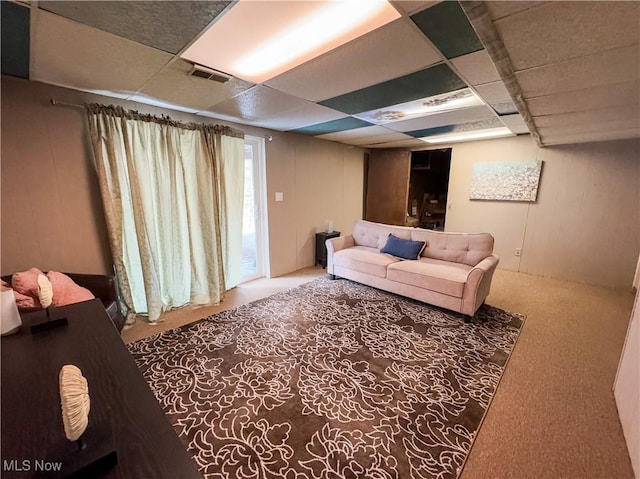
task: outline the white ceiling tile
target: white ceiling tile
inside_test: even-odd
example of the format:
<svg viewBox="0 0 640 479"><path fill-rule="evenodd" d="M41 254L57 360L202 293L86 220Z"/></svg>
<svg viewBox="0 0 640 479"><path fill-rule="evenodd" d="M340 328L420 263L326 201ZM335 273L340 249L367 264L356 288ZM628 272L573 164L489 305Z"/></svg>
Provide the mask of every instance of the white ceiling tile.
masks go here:
<svg viewBox="0 0 640 479"><path fill-rule="evenodd" d="M492 109L484 105L480 106L436 114L414 119L389 123L384 126L390 129L401 132L412 131L448 125L452 125L493 118L496 116Z"/></svg>
<svg viewBox="0 0 640 479"><path fill-rule="evenodd" d="M188 75L192 67L190 63L179 59L168 68L158 74L142 89L142 93L154 97L163 99L167 101L201 110L208 106L216 104L238 95L254 85L236 78L232 78L227 82L223 84L214 81Z"/></svg>
<svg viewBox="0 0 640 479"><path fill-rule="evenodd" d="M342 141L356 146L360 146L368 144L396 141L409 140L414 139L410 135L406 135L401 133L396 133L388 135L381 135L374 137L343 140Z"/></svg>
<svg viewBox="0 0 640 479"><path fill-rule="evenodd" d="M231 120L258 126L270 127L276 129L291 129L332 120L344 117L344 114L323 106L315 104L261 85L258 85L231 99L227 100L207 109L215 115L224 115L224 119Z"/></svg>
<svg viewBox="0 0 640 479"><path fill-rule="evenodd" d="M268 81L266 84L276 89L312 101L320 101L408 74L417 71L442 60L441 55L429 45L424 37L415 29L407 25L408 19L400 19L391 23Z"/></svg>
<svg viewBox="0 0 640 479"><path fill-rule="evenodd" d="M523 118L518 114L514 114L512 115L505 115L500 117L500 119L513 133L518 134L522 134L529 133L529 130Z"/></svg>
<svg viewBox="0 0 640 479"><path fill-rule="evenodd" d="M206 110L202 110L198 112L197 111L196 115L199 116L216 119L225 120L233 122L238 122L237 119L229 115L220 114L212 112Z"/></svg>
<svg viewBox="0 0 640 479"><path fill-rule="evenodd" d="M488 104L498 103L506 101L511 101L511 97L507 89L502 81L490 83L476 87L477 92Z"/></svg>
<svg viewBox="0 0 640 479"><path fill-rule="evenodd" d="M407 139L403 140L381 143L374 143L360 146L367 148L423 148L427 145L424 141L417 139Z"/></svg>
<svg viewBox="0 0 640 479"><path fill-rule="evenodd" d="M633 44L637 44L640 37L640 2L608 2L591 1L578 3L572 2L548 2L541 6L495 23L496 28L502 40L516 71L562 61Z"/></svg>
<svg viewBox="0 0 640 479"><path fill-rule="evenodd" d="M190 108L179 104L177 104L159 99L156 97L152 97L142 94L132 94L134 95L129 95L126 99L133 102L140 103L157 107L162 108L196 114L199 110L199 109Z"/></svg>
<svg viewBox="0 0 640 479"><path fill-rule="evenodd" d="M625 119L627 120L605 121L589 123L576 123L537 128L542 137L543 141L548 134L550 137L559 136L565 136L590 133L595 135L604 132L627 131L635 130L636 136L640 136L640 122L636 119Z"/></svg>
<svg viewBox="0 0 640 479"><path fill-rule="evenodd" d="M638 110L637 105L632 104L630 105L584 111L533 117L534 122L537 127L561 127L569 125L589 125L591 126L610 122L631 120L640 121L640 110Z"/></svg>
<svg viewBox="0 0 640 479"><path fill-rule="evenodd" d="M542 1L521 1L519 0L515 1L501 0L499 1L487 1L485 4L491 18L495 20L510 16L538 6L546 3Z"/></svg>
<svg viewBox="0 0 640 479"><path fill-rule="evenodd" d="M359 145L377 142L407 139L411 138L410 136L400 133L398 133L381 126L372 126L321 135L318 136L318 138L334 141L348 142L350 144Z"/></svg>
<svg viewBox="0 0 640 479"><path fill-rule="evenodd" d="M38 9L32 28L30 79L47 83L83 90L109 92L114 92L121 95L138 91L146 81L163 68L171 60L172 55L72 21Z"/></svg>
<svg viewBox="0 0 640 479"><path fill-rule="evenodd" d="M548 95L556 93L574 91L597 86L637 81L640 77L640 50L637 44L630 46L570 60L560 63L518 72L516 72L516 77L525 98Z"/></svg>
<svg viewBox="0 0 640 479"><path fill-rule="evenodd" d="M626 129L618 129L610 131L595 131L576 133L562 133L556 134L552 129L548 131L544 131L543 142L547 146L604 141L612 141L636 138L640 137L640 133L637 128L630 128Z"/></svg>
<svg viewBox="0 0 640 479"><path fill-rule="evenodd" d="M258 85L233 98L211 106L207 110L213 112L227 115L251 122L266 119L268 115L294 109L302 106L304 101L300 99L269 88L264 86Z"/></svg>
<svg viewBox="0 0 640 479"><path fill-rule="evenodd" d="M474 86L499 81L501 81L500 76L489 56L485 49L458 57L451 61L459 74L470 84Z"/></svg>
<svg viewBox="0 0 640 479"><path fill-rule="evenodd" d="M526 101L530 113L534 116L565 113L617 106L634 105L638 108L640 101L640 82L629 82L619 84L605 85L569 92L560 93L527 99Z"/></svg>
<svg viewBox="0 0 640 479"><path fill-rule="evenodd" d="M388 134L394 134L396 133L382 126L374 125L365 127L352 129L328 134L318 135L319 138L328 139L334 139L338 140L350 138L365 138Z"/></svg>
<svg viewBox="0 0 640 479"><path fill-rule="evenodd" d="M406 141L410 140L413 141L414 137L407 135L397 133L392 135L383 135L366 139L361 139L343 140L341 141L355 146L365 147L363 146L367 145L376 144L397 141Z"/></svg>
<svg viewBox="0 0 640 479"><path fill-rule="evenodd" d="M436 0L390 0L390 3L393 5L402 13L410 15L416 13L432 6L440 2Z"/></svg>
<svg viewBox="0 0 640 479"><path fill-rule="evenodd" d="M280 112L274 112L265 118L252 123L257 126L274 129L274 130L287 131L307 126L339 119L345 117L344 113L319 105L308 102L303 105L294 109Z"/></svg>

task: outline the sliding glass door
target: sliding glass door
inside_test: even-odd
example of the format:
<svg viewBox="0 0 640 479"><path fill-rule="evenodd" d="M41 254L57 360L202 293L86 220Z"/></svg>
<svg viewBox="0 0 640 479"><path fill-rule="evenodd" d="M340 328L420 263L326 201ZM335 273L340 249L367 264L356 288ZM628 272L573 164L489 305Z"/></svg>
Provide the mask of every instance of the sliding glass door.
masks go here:
<svg viewBox="0 0 640 479"><path fill-rule="evenodd" d="M267 238L266 185L264 147L264 139L250 136L245 136L245 163L243 225L242 281L245 282L265 276L268 270L267 259Z"/></svg>

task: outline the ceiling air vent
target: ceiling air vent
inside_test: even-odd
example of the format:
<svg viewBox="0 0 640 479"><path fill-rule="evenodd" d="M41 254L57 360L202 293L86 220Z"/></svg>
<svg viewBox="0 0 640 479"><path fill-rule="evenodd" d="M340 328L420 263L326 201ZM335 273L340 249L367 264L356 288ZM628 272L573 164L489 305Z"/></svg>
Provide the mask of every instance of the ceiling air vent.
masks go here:
<svg viewBox="0 0 640 479"><path fill-rule="evenodd" d="M225 83L233 77L223 72L218 71L199 65L193 65L192 69L187 73L191 76L199 77L210 80L220 83Z"/></svg>

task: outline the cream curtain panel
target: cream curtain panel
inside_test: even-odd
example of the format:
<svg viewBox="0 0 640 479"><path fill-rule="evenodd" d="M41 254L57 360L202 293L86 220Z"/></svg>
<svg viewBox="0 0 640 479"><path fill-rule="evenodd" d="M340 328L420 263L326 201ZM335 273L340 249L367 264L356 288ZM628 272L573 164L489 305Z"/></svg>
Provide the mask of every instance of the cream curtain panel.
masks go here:
<svg viewBox="0 0 640 479"><path fill-rule="evenodd" d="M244 179L244 134L230 128L199 124L184 124L164 118L141 114L118 107L93 104L88 106L89 126L114 262L128 321L132 321L136 314L147 314L150 322L159 320L163 311L189 304L195 305L216 304L223 299L225 291L239 282L242 255L236 249L242 242L242 214Z"/></svg>
<svg viewBox="0 0 640 479"><path fill-rule="evenodd" d="M227 232L222 238L223 259L225 267L225 282L228 289L236 286L240 283L242 276L242 236L244 196L244 140L233 136L224 135L216 143L216 156L219 160L220 169L219 178L221 178L221 219L222 229Z"/></svg>

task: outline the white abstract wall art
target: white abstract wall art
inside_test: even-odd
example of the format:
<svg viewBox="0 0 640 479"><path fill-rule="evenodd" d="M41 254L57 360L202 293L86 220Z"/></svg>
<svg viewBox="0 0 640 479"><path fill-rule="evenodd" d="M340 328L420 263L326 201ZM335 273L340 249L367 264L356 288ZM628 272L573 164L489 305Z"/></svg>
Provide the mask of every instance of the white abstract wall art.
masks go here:
<svg viewBox="0 0 640 479"><path fill-rule="evenodd" d="M542 166L542 161L526 161L524 162L497 162L475 163L473 167L473 174L471 184L470 199L475 200L531 201L536 201Z"/></svg>

